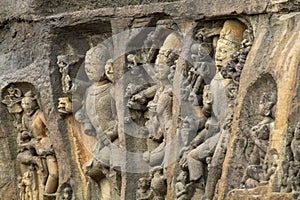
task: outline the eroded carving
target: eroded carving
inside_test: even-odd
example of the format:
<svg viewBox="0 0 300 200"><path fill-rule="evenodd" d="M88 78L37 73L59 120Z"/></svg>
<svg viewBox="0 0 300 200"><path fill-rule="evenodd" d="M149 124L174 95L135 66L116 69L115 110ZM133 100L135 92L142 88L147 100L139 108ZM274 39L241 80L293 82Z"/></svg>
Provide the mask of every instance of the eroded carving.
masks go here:
<svg viewBox="0 0 300 200"><path fill-rule="evenodd" d="M113 87L114 77L113 62L108 48L102 44L100 44L87 51L85 59L85 72L90 81L93 83L86 89L84 101L82 108L75 113L76 120L82 124L84 133L93 137L95 141L95 145L93 149L93 157L83 165L84 172L89 176L95 180L98 181L106 176L109 179L116 189L119 189L118 179L119 175L114 169L120 169L120 163L121 161L118 143L117 122L114 98L114 85Z"/></svg>
<svg viewBox="0 0 300 200"><path fill-rule="evenodd" d="M163 173L163 168L161 167L156 167L152 169L151 176L152 176L151 183L151 189L153 192L154 197L152 198L155 200L164 200L167 190L166 178Z"/></svg>
<svg viewBox="0 0 300 200"><path fill-rule="evenodd" d="M169 81L168 76L170 72L170 68L178 57L179 51L181 47L181 41L179 37L176 33L171 33L166 39L163 45L159 51L155 64L154 69L156 78L159 82L159 88L155 91L153 100L148 103L149 110L151 114L148 121L146 122L146 126L151 131L150 136L155 139L160 138L164 138L157 148L152 151L148 151L144 153L144 160L148 162L152 166L157 166L162 164L164 158L166 142L166 136L170 130L172 123L172 98L173 96L172 91L172 87ZM154 86L155 88L158 86ZM144 96L141 97L145 98Z"/></svg>
<svg viewBox="0 0 300 200"><path fill-rule="evenodd" d="M139 200L149 200L153 199L153 193L151 189L150 190L151 183L151 179L149 178L143 177L138 180L138 190L136 192L136 199Z"/></svg>
<svg viewBox="0 0 300 200"><path fill-rule="evenodd" d="M8 95L6 95L2 101L2 103L6 104L9 113L10 113L13 115L14 125L17 129L20 129L21 125L21 121L22 113L23 110L21 106L21 102L22 98L21 99L22 94L22 91L18 88L13 86L11 86L7 89Z"/></svg>
<svg viewBox="0 0 300 200"><path fill-rule="evenodd" d="M184 153L179 163L182 169L188 169L190 182L196 182L198 186L205 192L205 198L212 199L215 193L215 187L221 175L221 168L225 156L231 130L231 124L233 117L233 113L234 101L236 97L238 85L238 79L235 83L232 77L227 74L229 62L233 68L240 62L242 66L245 62L245 56L243 61L238 59L238 52L243 50L242 44L250 45L246 37L243 43L243 36L246 26L237 20L226 20L220 33L220 37L217 43L215 56L216 74L214 75L210 58L211 46L206 43L201 44L198 55L195 55L195 45L191 47L192 57L195 61L196 69L204 66L208 67L205 72L211 72L207 74L193 72L196 70L189 71L187 81L183 84L189 86L183 91L183 99L189 99L195 105L202 105L203 113L208 119L205 124L205 128L199 132L188 147L183 149ZM199 98L193 98L197 93ZM195 88L199 91L195 94ZM248 46L247 53L250 52ZM200 104L195 103L200 100ZM240 72L243 68L240 66ZM214 77L210 77L213 73ZM192 77L196 74L196 78ZM190 85L194 82L193 86Z"/></svg>
<svg viewBox="0 0 300 200"><path fill-rule="evenodd" d="M300 174L299 172L300 168L300 159L299 155L300 133L300 122L298 122L293 132L293 136L291 136L288 132L287 144L290 148L291 152L286 152L286 154L292 153L291 154L291 155L286 156L287 160L282 161L283 174L281 188L281 192L285 192L290 193L288 192L298 193L299 195L300 187L300 180L299 182ZM291 140L288 139L291 138Z"/></svg>
<svg viewBox="0 0 300 200"><path fill-rule="evenodd" d="M274 166L272 165L278 165L275 160L273 164L268 163L266 156L268 149L270 141L269 142L270 135L273 129L273 125L274 117L273 111L276 101L276 96L272 93L264 93L261 98L259 105L259 114L263 117L261 121L251 129L251 135L252 137L248 143L255 145L250 145L246 151L246 153L250 155L249 160L249 165L245 171L244 175L242 179L241 187L252 188L257 186L262 181L268 181L270 178L271 174L270 174ZM276 155L278 157L277 151L274 153L270 152L271 155L274 161ZM248 181L252 183L247 183L249 177L258 182Z"/></svg>
<svg viewBox="0 0 300 200"><path fill-rule="evenodd" d="M16 115L22 115L21 123L15 126L18 133L17 140L18 149L17 160L21 165L21 172L23 175L20 181L19 186L20 190L19 194L21 199L36 199L41 197L41 195L51 195L56 193L58 185L58 167L57 162L52 144L50 140L45 118L38 105L36 95L31 90L27 91L22 97L22 92L19 88L13 87L8 88L10 99L15 101L12 102L13 108L11 104L7 104L10 113L16 116L15 121L16 123L18 118ZM9 96L5 96L5 101L7 102Z"/></svg>

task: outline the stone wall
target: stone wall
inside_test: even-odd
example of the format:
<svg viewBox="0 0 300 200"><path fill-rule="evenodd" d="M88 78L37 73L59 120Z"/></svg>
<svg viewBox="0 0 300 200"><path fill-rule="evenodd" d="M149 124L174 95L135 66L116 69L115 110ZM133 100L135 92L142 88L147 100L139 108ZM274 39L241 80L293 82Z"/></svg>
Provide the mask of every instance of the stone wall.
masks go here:
<svg viewBox="0 0 300 200"><path fill-rule="evenodd" d="M62 1L15 0L0 2L0 85L1 91L0 146L0 199L202 199L296 199L300 197L299 121L300 24L300 2L296 0L240 1L213 0L202 2L192 0L178 1L82 1L78 0Z"/></svg>

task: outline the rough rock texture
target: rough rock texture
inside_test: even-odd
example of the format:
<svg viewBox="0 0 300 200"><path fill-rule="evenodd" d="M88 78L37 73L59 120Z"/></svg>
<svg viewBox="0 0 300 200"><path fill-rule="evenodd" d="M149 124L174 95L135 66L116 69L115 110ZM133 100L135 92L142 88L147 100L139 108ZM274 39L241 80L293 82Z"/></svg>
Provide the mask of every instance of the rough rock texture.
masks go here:
<svg viewBox="0 0 300 200"><path fill-rule="evenodd" d="M236 1L213 0L207 1L186 0L182 1L164 0L127 1L61 0L2 0L0 4L0 87L1 91L0 124L0 199L93 199L244 199L296 199L300 197L300 154L297 150L300 142L300 103L300 0ZM215 65L221 52L230 60L218 69ZM86 52L94 47L100 49L94 60L85 58ZM237 29L246 30L241 41L236 39ZM29 115L26 110L25 98L31 96ZM225 119L220 119L216 110L222 110L226 115ZM229 21L238 21L242 28L237 25L224 25ZM97 69L90 74L86 68L89 64ZM234 48L235 55L226 54L228 47ZM39 120L34 116L40 111L45 120ZM222 85L213 86L216 80L223 80ZM90 78L94 74L99 74L97 81ZM226 48L221 49L220 44L222 40ZM105 119L109 125L103 126ZM61 64L58 56L62 56Z"/></svg>

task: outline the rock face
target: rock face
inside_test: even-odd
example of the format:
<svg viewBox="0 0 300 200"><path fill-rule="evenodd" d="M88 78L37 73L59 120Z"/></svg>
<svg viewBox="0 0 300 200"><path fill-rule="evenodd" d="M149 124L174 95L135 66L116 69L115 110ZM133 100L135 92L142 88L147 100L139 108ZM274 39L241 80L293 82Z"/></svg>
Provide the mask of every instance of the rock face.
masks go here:
<svg viewBox="0 0 300 200"><path fill-rule="evenodd" d="M300 42L300 4L299 0L237 1L214 0L203 2L193 0L177 1L89 1L74 0L68 1L12 0L0 2L0 87L1 91L0 120L0 199L44 200L83 199L99 200L120 199L158 200L169 199L185 200L192 199L218 200L229 199L296 199L300 198Z"/></svg>

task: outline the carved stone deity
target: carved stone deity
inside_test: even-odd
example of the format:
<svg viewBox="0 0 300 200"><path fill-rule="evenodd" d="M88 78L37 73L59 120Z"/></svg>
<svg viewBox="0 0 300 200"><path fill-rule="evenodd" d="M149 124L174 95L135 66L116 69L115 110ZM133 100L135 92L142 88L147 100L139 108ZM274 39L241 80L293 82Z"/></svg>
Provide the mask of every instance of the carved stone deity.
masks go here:
<svg viewBox="0 0 300 200"><path fill-rule="evenodd" d="M245 187L249 188L257 186L259 182L269 180L271 174L269 174L271 165L267 163L269 158L268 159L266 155L268 151L270 135L273 129L274 124L273 114L274 108L276 101L276 96L272 93L264 93L261 98L259 105L259 114L263 117L261 121L251 129L252 142L254 143L254 147L251 152L247 152L250 154L250 165L246 169L244 175L242 179L242 186L240 187Z"/></svg>
<svg viewBox="0 0 300 200"><path fill-rule="evenodd" d="M85 95L84 103L82 107L75 115L76 120L83 124L84 133L95 138L95 144L93 154L94 157L83 166L86 173L92 177L93 171L101 171L105 168L108 169L120 166L118 162L120 161L119 154L114 151L114 149L118 149L118 143L117 124L115 112L114 91L113 83L114 79L113 72L113 64L107 47L101 44L97 45L99 46L94 47L87 51L85 59L85 71L87 76L92 83L87 89ZM95 169L95 162L98 162L97 166L102 165L103 169L99 168Z"/></svg>
<svg viewBox="0 0 300 200"><path fill-rule="evenodd" d="M46 125L46 121L43 114L40 110L38 106L36 98L32 91L26 92L21 104L24 112L22 119L22 127L18 137L20 152L17 157L20 162L24 164L36 164L43 173L43 180L39 180L40 184L44 184L44 194L51 194L57 192L58 182L58 169L57 162L53 148L49 137L48 132Z"/></svg>
<svg viewBox="0 0 300 200"><path fill-rule="evenodd" d="M156 134L152 131L152 137L157 138L157 135L162 134L164 139L163 141L157 148L150 152L149 151L144 153L144 160L148 162L152 166L156 166L161 165L164 159L166 143L166 136L170 131L172 123L172 97L173 99L172 87L168 78L170 72L170 68L178 57L179 51L181 47L181 41L178 34L172 33L168 35L163 45L160 50L155 62L154 70L155 72L155 76L159 82L159 87L156 91L154 95L154 99L148 103L148 107L151 108L150 110L152 113L151 119L157 119L146 122L146 127L152 127L153 130L156 130ZM150 125L155 122L157 124Z"/></svg>
<svg viewBox="0 0 300 200"><path fill-rule="evenodd" d="M180 162L183 167L187 165L190 177L190 181L199 182L205 187L205 198L212 200L217 182L221 175L221 168L225 156L230 130L223 130L223 129L227 120L232 119L232 113L231 109L228 109L229 103L227 89L232 79L227 79L221 75L221 70L224 65L232 60L232 54L236 53L239 49L243 38L243 33L245 29L245 25L237 20L226 20L220 33L220 36L216 48L215 57L216 73L214 77L208 85L204 86L203 93L203 113L208 117L209 117L206 123L206 128L199 133L191 143L192 145L188 152L185 154ZM208 171L204 168L207 158L209 158L209 165L210 170Z"/></svg>

